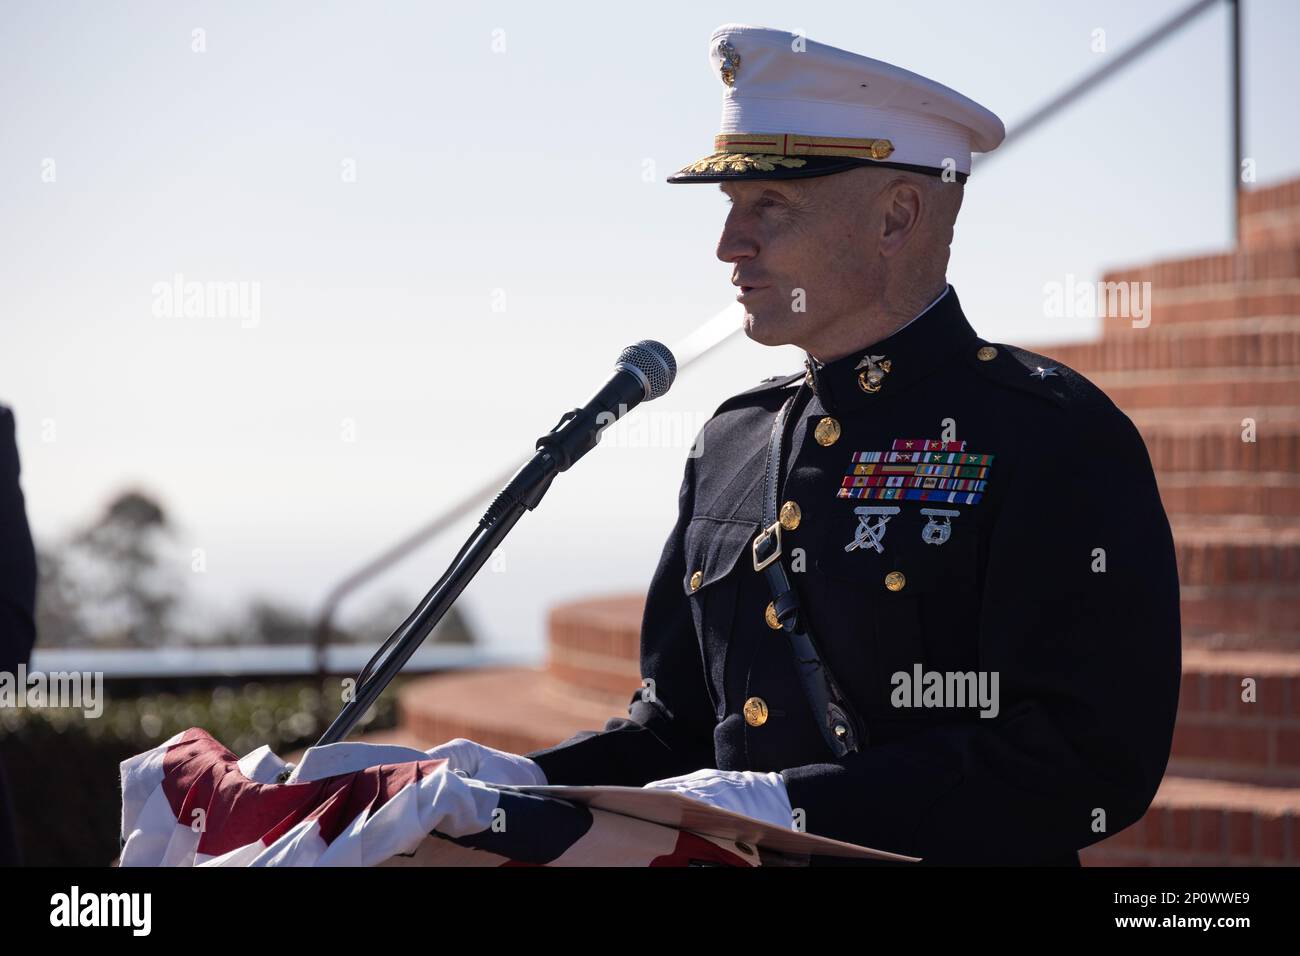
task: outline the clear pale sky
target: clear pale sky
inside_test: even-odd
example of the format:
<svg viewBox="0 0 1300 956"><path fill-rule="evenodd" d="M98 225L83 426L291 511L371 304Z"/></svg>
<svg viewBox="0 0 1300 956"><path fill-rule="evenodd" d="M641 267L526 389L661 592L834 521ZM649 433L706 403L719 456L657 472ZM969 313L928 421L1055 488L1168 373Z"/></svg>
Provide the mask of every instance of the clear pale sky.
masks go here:
<svg viewBox="0 0 1300 956"><path fill-rule="evenodd" d="M960 90L1014 123L1185 2L814 3L665 3L652 6L376 3L6 2L0 14L0 401L15 409L30 519L39 540L53 540L92 518L115 490L137 485L159 496L178 524L182 544L206 549L208 570L193 580L210 613L223 616L255 592L310 608L350 568L532 448L533 440L604 381L620 348L643 337L673 343L733 301L728 267L713 256L725 209L716 186L667 186L668 173L710 151L723 89L706 61L712 28L733 21L804 30L810 38L902 65ZM1043 283L1095 279L1108 267L1221 248L1229 239L1226 4L976 173L968 184L949 275L975 328L991 339L1037 345L1092 335L1095 321L1043 319ZM799 369L801 352L763 349L738 336L684 375L669 396L632 414L688 425L686 438L653 449L609 442L556 482L542 508L519 523L497 572L484 571L461 605L494 648L541 652L544 609L559 599L645 587L672 522L689 439L721 400L769 375ZM1262 184L1300 174L1295 101L1300 14L1290 0L1245 0L1246 146ZM155 316L153 288L179 274L192 281L258 283L260 320ZM353 604L397 588L415 598L441 571L478 512ZM1105 30L1107 53L1091 50L1095 29ZM193 29L204 30L206 52L193 52Z"/></svg>

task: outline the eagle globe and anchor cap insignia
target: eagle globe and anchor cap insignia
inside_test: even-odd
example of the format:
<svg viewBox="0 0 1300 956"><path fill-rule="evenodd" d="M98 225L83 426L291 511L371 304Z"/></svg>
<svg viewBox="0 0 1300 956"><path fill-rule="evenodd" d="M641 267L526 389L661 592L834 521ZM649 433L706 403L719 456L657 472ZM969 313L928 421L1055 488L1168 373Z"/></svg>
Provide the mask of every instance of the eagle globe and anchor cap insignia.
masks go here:
<svg viewBox="0 0 1300 956"><path fill-rule="evenodd" d="M733 45L724 37L719 40L716 47L716 51L720 59L719 66L720 77L725 85L733 87L741 60L740 55Z"/></svg>

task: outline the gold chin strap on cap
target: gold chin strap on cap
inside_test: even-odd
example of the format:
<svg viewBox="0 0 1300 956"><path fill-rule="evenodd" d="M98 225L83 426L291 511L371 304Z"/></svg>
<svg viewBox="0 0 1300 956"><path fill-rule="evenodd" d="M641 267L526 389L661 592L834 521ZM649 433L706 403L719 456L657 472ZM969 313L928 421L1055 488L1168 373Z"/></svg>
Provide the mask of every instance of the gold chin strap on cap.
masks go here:
<svg viewBox="0 0 1300 956"><path fill-rule="evenodd" d="M753 153L784 156L836 156L883 160L895 152L891 140L880 138L854 138L772 133L726 133L715 136L714 153Z"/></svg>

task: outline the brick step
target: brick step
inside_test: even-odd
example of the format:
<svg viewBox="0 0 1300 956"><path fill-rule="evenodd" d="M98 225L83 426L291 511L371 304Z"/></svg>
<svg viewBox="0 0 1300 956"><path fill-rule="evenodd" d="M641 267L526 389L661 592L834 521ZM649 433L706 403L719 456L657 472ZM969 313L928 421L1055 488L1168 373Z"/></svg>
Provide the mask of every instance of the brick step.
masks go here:
<svg viewBox="0 0 1300 956"><path fill-rule="evenodd" d="M1164 507L1171 519L1181 515L1244 514L1267 516L1276 515L1300 516L1300 475L1293 473L1209 472L1186 471L1158 473L1157 478Z"/></svg>
<svg viewBox="0 0 1300 956"><path fill-rule="evenodd" d="M1180 581L1183 587L1293 587L1300 582L1300 529L1293 518L1235 515L1226 517L1205 516L1177 519L1172 522Z"/></svg>
<svg viewBox="0 0 1300 956"><path fill-rule="evenodd" d="M1300 179L1295 179L1266 187L1239 191L1238 217L1241 246L1251 249L1300 243Z"/></svg>
<svg viewBox="0 0 1300 956"><path fill-rule="evenodd" d="M1134 319L1134 307L1125 312L1121 299L1118 305L1103 300L1096 304L1096 313L1102 315L1102 337L1137 337L1150 334L1154 329L1165 329L1185 323L1200 323L1216 321L1238 321L1264 317L1300 315L1300 278L1275 278L1176 288L1153 284L1149 301L1140 301L1144 311L1142 319ZM1144 327L1134 327L1134 321L1140 321ZM1140 277L1131 281L1144 281Z"/></svg>
<svg viewBox="0 0 1300 956"><path fill-rule="evenodd" d="M1300 787L1300 652L1216 651L1185 648L1179 709L1168 773L1177 776L1227 780L1270 786ZM1243 700L1246 679L1253 680L1253 701Z"/></svg>
<svg viewBox="0 0 1300 956"><path fill-rule="evenodd" d="M1197 408L1209 406L1272 406L1295 405L1300 399L1300 365L1258 367L1153 369L1100 372L1088 377L1123 410L1131 415L1145 408Z"/></svg>
<svg viewBox="0 0 1300 956"><path fill-rule="evenodd" d="M555 605L548 617L549 650L546 671L553 686L568 695L601 702L621 713L625 711L632 693L640 683L639 653L641 620L644 604L644 595L617 595Z"/></svg>
<svg viewBox="0 0 1300 956"><path fill-rule="evenodd" d="M1233 632L1220 631L1216 632L1191 633L1184 627L1182 641L1184 650L1268 652L1300 653L1300 632L1293 627L1274 632L1248 632L1244 630Z"/></svg>
<svg viewBox="0 0 1300 956"><path fill-rule="evenodd" d="M1174 547L1178 557L1178 572L1184 646L1215 648L1300 650L1300 581L1295 573L1296 545L1283 542L1273 545L1205 537L1188 538L1175 532ZM1279 537L1286 537L1289 530L1277 532Z"/></svg>
<svg viewBox="0 0 1300 956"><path fill-rule="evenodd" d="M1257 405L1230 406L1217 402L1203 406L1183 407L1176 406L1164 407L1154 406L1136 410L1130 417L1140 427L1156 427L1175 428L1181 426L1197 431L1215 425L1240 425L1243 418L1252 417L1261 425L1267 423L1280 428L1300 420L1300 403L1261 406Z"/></svg>
<svg viewBox="0 0 1300 956"><path fill-rule="evenodd" d="M1300 474L1300 406L1243 406L1232 408L1171 408L1137 409L1130 416L1141 433L1149 451L1154 469L1159 473L1177 473L1246 472L1256 476L1268 473ZM1253 441L1243 441L1247 419L1254 422Z"/></svg>
<svg viewBox="0 0 1300 956"><path fill-rule="evenodd" d="M1300 314L1178 324L1155 324L1141 334L1111 335L1094 341L1030 347L1036 351L1091 378L1096 374L1112 371L1188 368L1219 368L1300 365Z"/></svg>
<svg viewBox="0 0 1300 956"><path fill-rule="evenodd" d="M525 753L556 744L582 729L600 729L611 716L626 716L631 690L617 707L567 694L564 688L555 684L544 670L528 668L495 668L430 675L409 681L399 692L399 731L402 738L423 749L456 737L465 737L489 746L516 753Z"/></svg>
<svg viewBox="0 0 1300 956"><path fill-rule="evenodd" d="M1166 511L1177 520L1179 516L1244 514L1296 517L1300 509L1300 405L1195 408L1158 407L1133 410L1130 416L1142 435L1157 474ZM1253 441L1243 441L1247 419L1253 422Z"/></svg>
<svg viewBox="0 0 1300 956"><path fill-rule="evenodd" d="M1181 590L1180 619L1184 647L1221 650L1300 652L1300 587L1268 588L1258 586L1199 588L1184 585Z"/></svg>
<svg viewBox="0 0 1300 956"><path fill-rule="evenodd" d="M1082 863L1089 866L1223 866L1300 865L1300 788L1267 786L1166 775L1147 813L1136 824L1080 852Z"/></svg>
<svg viewBox="0 0 1300 956"><path fill-rule="evenodd" d="M1300 531L1293 517L1233 515L1227 516L1174 517L1174 534L1181 589L1181 618L1184 647L1225 649L1300 650Z"/></svg>
<svg viewBox="0 0 1300 956"><path fill-rule="evenodd" d="M1227 285L1256 283L1274 280L1300 279L1300 244L1288 244L1239 249L1161 260L1104 272L1103 282L1125 283L1149 281L1156 295Z"/></svg>

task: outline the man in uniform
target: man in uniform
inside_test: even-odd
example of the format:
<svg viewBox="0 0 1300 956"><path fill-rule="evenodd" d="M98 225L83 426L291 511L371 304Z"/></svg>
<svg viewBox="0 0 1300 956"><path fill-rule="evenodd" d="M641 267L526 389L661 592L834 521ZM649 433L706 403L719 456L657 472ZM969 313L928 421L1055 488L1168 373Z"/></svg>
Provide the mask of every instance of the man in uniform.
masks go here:
<svg viewBox="0 0 1300 956"><path fill-rule="evenodd" d="M767 345L794 343L807 352L806 368L725 400L702 430L686 466L678 516L649 589L642 630L642 685L624 717L522 758L458 739L436 749L473 777L503 783L601 784L664 787L780 825L942 863L1078 864L1078 850L1136 822L1151 803L1169 755L1180 677L1179 595L1172 539L1144 444L1130 420L1084 377L1049 358L978 337L945 276L954 223L973 153L994 149L1005 135L997 116L947 87L888 64L766 28L728 24L710 37L710 62L724 86L723 127L712 154L674 174L669 181L718 183L732 203L717 251L741 291L747 335Z"/></svg>

